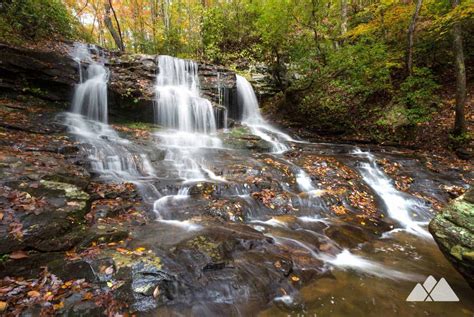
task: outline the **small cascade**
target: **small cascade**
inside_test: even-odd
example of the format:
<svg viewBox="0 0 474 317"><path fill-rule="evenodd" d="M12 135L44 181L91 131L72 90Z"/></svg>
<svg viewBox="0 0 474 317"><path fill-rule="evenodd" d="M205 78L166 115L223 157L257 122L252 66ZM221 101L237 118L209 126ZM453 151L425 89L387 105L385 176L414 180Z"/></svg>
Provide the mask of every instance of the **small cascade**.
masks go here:
<svg viewBox="0 0 474 317"><path fill-rule="evenodd" d="M78 63L82 80L76 87L72 103L72 112L66 114L65 122L70 131L74 135L82 142L87 144L84 148L88 154L93 169L103 177L121 181L128 181L136 183L140 188L145 186L140 182L141 178L152 176L154 171L145 154L132 152L133 144L129 141L120 137L107 123L108 119L107 85L109 74L102 61L95 62L88 46L77 42L71 55ZM86 67L86 73L82 74L83 62Z"/></svg>
<svg viewBox="0 0 474 317"><path fill-rule="evenodd" d="M84 115L86 118L104 123L107 123L108 119L107 92L108 71L104 66L96 63L92 63L87 67L86 82L81 77L81 84L76 87L76 89L73 100L73 112Z"/></svg>
<svg viewBox="0 0 474 317"><path fill-rule="evenodd" d="M159 72L157 77L156 92L157 99L156 104L156 122L164 127L190 133L196 132L205 134L216 132L216 121L213 107L210 101L200 96L198 70L197 64L193 61L180 59L169 56L158 56Z"/></svg>
<svg viewBox="0 0 474 317"><path fill-rule="evenodd" d="M359 170L364 180L384 202L388 215L397 221L409 232L427 238L431 238L430 233L425 229L422 226L427 224L429 215L427 213L425 204L421 200L417 199L397 190L393 184L393 182L377 165L374 155L368 152L362 152L359 148L352 153L356 155L365 157L368 161L360 163ZM416 215L420 220L414 220L411 215Z"/></svg>
<svg viewBox="0 0 474 317"><path fill-rule="evenodd" d="M218 131L213 107L210 101L200 96L198 67L195 62L167 56L158 56L159 67L155 90L156 94L156 101L155 106L156 112L156 123L166 127L165 131L156 133L156 137L160 140L160 145L167 149L166 160L172 163L178 172L178 177L188 182L204 180L211 175L205 170L209 170L206 164L202 149L211 148L220 148L222 144L220 139L214 135Z"/></svg>
<svg viewBox="0 0 474 317"><path fill-rule="evenodd" d="M228 110L226 106L225 107L226 102L225 89L224 89L221 77L221 73L217 71L217 83L218 97L218 101L219 105L223 107L223 118L222 123L223 121L223 127L224 131L226 131L228 127ZM218 121L221 122L221 120Z"/></svg>
<svg viewBox="0 0 474 317"><path fill-rule="evenodd" d="M288 150L290 148L282 141L294 141L291 137L269 125L261 115L255 93L250 83L242 76L236 75L237 79L237 92L239 103L242 107L242 116L241 120L243 124L247 125L253 134L272 144L273 152L276 153L282 153Z"/></svg>

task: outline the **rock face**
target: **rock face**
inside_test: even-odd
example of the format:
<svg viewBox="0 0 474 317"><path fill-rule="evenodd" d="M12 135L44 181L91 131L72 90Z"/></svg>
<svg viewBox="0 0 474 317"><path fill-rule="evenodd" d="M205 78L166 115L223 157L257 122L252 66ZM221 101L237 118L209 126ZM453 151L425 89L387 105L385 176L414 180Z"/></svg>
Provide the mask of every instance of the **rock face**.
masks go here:
<svg viewBox="0 0 474 317"><path fill-rule="evenodd" d="M467 193L455 200L448 206L430 222L429 229L441 250L459 272L463 275L470 285L474 288L474 189L471 188Z"/></svg>
<svg viewBox="0 0 474 317"><path fill-rule="evenodd" d="M109 103L111 115L122 115L126 114L127 117L146 122L153 122L154 115L153 110L155 95L154 87L158 72L157 55L151 55L139 54L129 55L125 54L120 56L110 56L107 65L111 71L109 82ZM236 113L237 104L236 81L235 73L228 70L221 66L198 63L198 70L202 95L213 103L219 127L223 127L224 121L224 112L226 107L230 113Z"/></svg>
<svg viewBox="0 0 474 317"><path fill-rule="evenodd" d="M67 103L71 101L74 87L79 81L79 65L70 55L73 49L73 45L68 43L60 43L60 48L53 51L40 51L36 49L20 48L0 44L0 93L29 94L51 101L58 101ZM110 71L108 90L109 108L111 120L122 118L132 120L152 123L154 116L153 108L155 96L154 87L158 70L157 55L131 54L117 54L95 46L90 46L91 53L100 58L105 57L106 65ZM224 112L227 111L232 119L238 119L231 115L238 112L235 73L222 66L198 63L202 95L213 103L219 127L224 127ZM83 69L88 65L82 64Z"/></svg>
<svg viewBox="0 0 474 317"><path fill-rule="evenodd" d="M29 93L48 100L55 101L69 101L73 92L73 88L79 79L77 63L67 55L63 55L55 51L44 52L23 48L11 47L0 43L0 92L16 92Z"/></svg>

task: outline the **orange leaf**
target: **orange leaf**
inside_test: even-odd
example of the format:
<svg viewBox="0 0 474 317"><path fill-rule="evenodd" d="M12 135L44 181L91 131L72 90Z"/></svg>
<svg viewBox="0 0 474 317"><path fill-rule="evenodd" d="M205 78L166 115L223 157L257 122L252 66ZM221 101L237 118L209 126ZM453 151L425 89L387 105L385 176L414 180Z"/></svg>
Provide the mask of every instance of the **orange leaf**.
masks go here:
<svg viewBox="0 0 474 317"><path fill-rule="evenodd" d="M9 256L10 258L15 260L20 259L27 258L28 256L28 254L23 251L16 251L12 252Z"/></svg>
<svg viewBox="0 0 474 317"><path fill-rule="evenodd" d="M26 294L30 297L35 298L40 296L40 293L37 291L34 290L30 291Z"/></svg>

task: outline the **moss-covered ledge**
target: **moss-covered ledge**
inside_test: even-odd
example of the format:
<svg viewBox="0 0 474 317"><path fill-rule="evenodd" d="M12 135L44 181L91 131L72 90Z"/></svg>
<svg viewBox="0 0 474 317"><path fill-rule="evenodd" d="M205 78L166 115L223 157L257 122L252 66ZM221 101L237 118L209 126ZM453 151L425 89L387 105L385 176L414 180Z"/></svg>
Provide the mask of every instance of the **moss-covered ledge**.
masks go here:
<svg viewBox="0 0 474 317"><path fill-rule="evenodd" d="M474 190L472 187L467 193L451 202L447 207L430 222L429 229L442 252L450 261L454 266L466 279L474 289Z"/></svg>

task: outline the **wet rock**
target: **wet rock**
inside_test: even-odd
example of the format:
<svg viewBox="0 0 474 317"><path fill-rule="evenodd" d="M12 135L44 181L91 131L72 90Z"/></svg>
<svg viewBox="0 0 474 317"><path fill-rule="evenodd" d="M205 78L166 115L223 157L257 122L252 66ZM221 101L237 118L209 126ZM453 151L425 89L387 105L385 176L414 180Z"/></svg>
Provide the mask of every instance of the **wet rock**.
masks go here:
<svg viewBox="0 0 474 317"><path fill-rule="evenodd" d="M57 260L59 261L52 262L48 264L48 269L57 276L64 281L67 281L77 279L84 279L88 282L95 282L97 279L96 275L90 263L83 260L79 260L70 262L66 260Z"/></svg>
<svg viewBox="0 0 474 317"><path fill-rule="evenodd" d="M462 274L472 287L474 287L474 190L470 189L466 194L454 200L439 214L430 222L429 229L439 247L443 253L458 271Z"/></svg>
<svg viewBox="0 0 474 317"><path fill-rule="evenodd" d="M87 317L88 316L99 316L103 315L104 307L100 307L93 301L84 301L83 296L79 293L75 293L68 297L64 301L64 307L58 312L62 315L69 316Z"/></svg>
<svg viewBox="0 0 474 317"><path fill-rule="evenodd" d="M0 262L0 277L11 276L19 276L27 278L36 278L41 273L43 267L52 265L54 263L58 263L58 267L63 267L65 262L64 258L64 254L60 252L47 253L39 252L29 252L25 258L15 260L11 259Z"/></svg>
<svg viewBox="0 0 474 317"><path fill-rule="evenodd" d="M80 241L79 246L83 247L87 247L93 243L108 243L121 241L127 238L129 234L127 229L119 225L115 226L106 224L97 224L88 229L86 234L84 238Z"/></svg>
<svg viewBox="0 0 474 317"><path fill-rule="evenodd" d="M154 149L153 151L148 153L148 156L151 162L156 162L164 160L166 155L166 150Z"/></svg>
<svg viewBox="0 0 474 317"><path fill-rule="evenodd" d="M239 128L234 128L227 133L221 134L221 137L225 146L236 149L245 150L250 150L258 152L270 152L272 149L272 144L250 133L250 131L245 127L237 127Z"/></svg>
<svg viewBox="0 0 474 317"><path fill-rule="evenodd" d="M7 225L4 221L0 226L0 232L5 232L0 238L0 253L8 253L18 249L29 248L41 251L56 251L67 250L82 240L86 234L86 230L83 224L85 214L89 206L89 195L74 185L70 184L42 180L31 187L26 183L18 182L9 184L14 187L5 187L10 193L24 198L25 208L6 201L2 202L11 217ZM17 234L12 234L10 229L13 223L18 229Z"/></svg>
<svg viewBox="0 0 474 317"><path fill-rule="evenodd" d="M67 55L63 55L55 51L39 51L35 49L12 47L4 44L0 44L0 72L2 76L0 83L0 90L10 92L30 93L44 99L69 102L74 85L78 82L79 76L76 62Z"/></svg>

